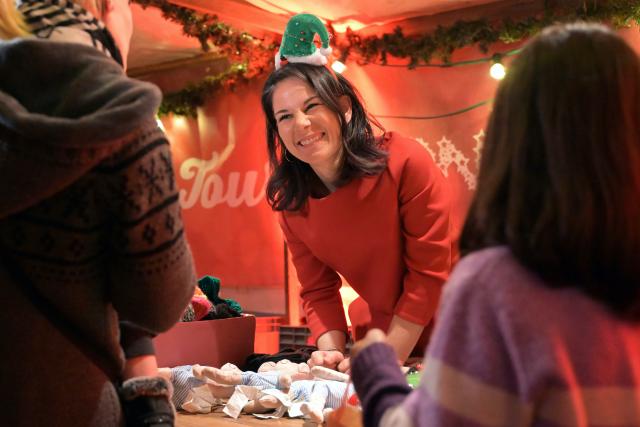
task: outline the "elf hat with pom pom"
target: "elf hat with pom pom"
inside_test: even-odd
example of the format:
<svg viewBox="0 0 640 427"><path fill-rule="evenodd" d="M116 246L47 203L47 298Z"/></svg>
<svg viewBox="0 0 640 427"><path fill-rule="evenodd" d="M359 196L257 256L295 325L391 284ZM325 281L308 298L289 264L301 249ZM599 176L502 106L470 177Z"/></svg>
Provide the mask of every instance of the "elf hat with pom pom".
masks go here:
<svg viewBox="0 0 640 427"><path fill-rule="evenodd" d="M311 14L297 14L291 18L287 24L282 40L280 48L275 57L275 68L280 69L282 59L291 62L302 62L317 65L324 65L328 62L327 58L331 53L332 49L329 45L329 34L323 22L317 17ZM315 33L319 35L322 44L320 49L317 48L314 42Z"/></svg>

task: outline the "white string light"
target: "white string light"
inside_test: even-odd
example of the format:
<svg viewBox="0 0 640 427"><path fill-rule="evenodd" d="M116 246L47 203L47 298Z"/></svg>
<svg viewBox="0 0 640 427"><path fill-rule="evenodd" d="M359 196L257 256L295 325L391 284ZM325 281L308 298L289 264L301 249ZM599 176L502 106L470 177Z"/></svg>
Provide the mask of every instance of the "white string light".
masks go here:
<svg viewBox="0 0 640 427"><path fill-rule="evenodd" d="M346 69L346 65L340 61L337 60L332 63L331 68L337 73L341 73Z"/></svg>
<svg viewBox="0 0 640 427"><path fill-rule="evenodd" d="M497 80L501 80L505 77L506 73L506 69L505 68L500 62L495 62L490 68L489 73L491 77Z"/></svg>

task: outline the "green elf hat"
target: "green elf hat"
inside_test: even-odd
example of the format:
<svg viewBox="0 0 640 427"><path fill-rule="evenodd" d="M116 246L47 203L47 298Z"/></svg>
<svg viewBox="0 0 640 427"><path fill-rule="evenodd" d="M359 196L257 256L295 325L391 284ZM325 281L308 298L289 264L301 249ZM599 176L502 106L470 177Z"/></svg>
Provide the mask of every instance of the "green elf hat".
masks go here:
<svg viewBox="0 0 640 427"><path fill-rule="evenodd" d="M275 68L280 69L282 59L291 62L301 62L316 65L326 65L328 62L327 58L331 53L332 49L329 45L329 34L323 22L317 17L311 14L297 14L291 18L287 24L279 51L275 54ZM322 43L322 47L318 50L314 42L315 34L318 34Z"/></svg>

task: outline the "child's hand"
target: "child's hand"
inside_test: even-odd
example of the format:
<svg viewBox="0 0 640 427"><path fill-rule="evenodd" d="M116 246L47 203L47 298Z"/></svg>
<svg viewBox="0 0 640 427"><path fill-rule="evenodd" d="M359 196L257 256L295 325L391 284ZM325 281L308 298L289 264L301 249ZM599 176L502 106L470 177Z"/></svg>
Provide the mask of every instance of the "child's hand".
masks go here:
<svg viewBox="0 0 640 427"><path fill-rule="evenodd" d="M360 352L370 345L376 343L382 342L386 342L386 334L382 330L378 329L370 329L364 338L358 341L351 347L350 354L352 358L355 358L359 352Z"/></svg>

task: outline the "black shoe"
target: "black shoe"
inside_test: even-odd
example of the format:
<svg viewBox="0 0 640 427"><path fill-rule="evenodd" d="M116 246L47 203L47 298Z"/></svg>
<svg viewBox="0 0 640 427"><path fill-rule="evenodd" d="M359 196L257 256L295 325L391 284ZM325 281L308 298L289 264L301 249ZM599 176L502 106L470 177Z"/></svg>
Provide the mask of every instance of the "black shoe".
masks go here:
<svg viewBox="0 0 640 427"><path fill-rule="evenodd" d="M170 383L162 377L137 377L124 381L119 391L127 427L173 427L175 420L175 409L171 401L172 388Z"/></svg>

